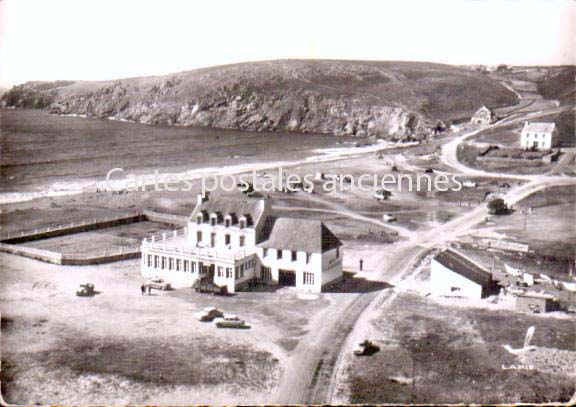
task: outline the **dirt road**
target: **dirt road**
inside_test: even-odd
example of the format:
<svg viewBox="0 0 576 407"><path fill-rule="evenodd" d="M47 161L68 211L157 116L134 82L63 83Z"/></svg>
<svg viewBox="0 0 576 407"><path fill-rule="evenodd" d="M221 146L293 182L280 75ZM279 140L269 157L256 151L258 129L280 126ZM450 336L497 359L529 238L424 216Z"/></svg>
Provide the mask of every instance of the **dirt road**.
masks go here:
<svg viewBox="0 0 576 407"><path fill-rule="evenodd" d="M395 295L394 290L388 289L377 293L361 294L345 299L339 308L316 325L318 329L310 333L302 340L293 357L283 374L274 403L312 403L316 404L331 403L336 380L338 380L339 366L350 332L355 329L356 323L371 304L390 304ZM380 265L373 278L395 284L406 278L416 269L415 265L429 250L439 247L473 230L488 214L487 207L479 207L442 225L417 234L411 234L407 241L398 242L385 251L373 253L375 263ZM576 178L540 175L536 176L507 176L530 181L523 185L512 189L503 197L510 206L538 191L553 186L576 185ZM465 175L494 176L494 174L469 168L459 162L456 153L459 144L466 139L486 129L482 129L461 135L443 146L442 153L444 163ZM516 117L513 122L550 114L550 111L540 111ZM499 122L499 125L508 124L513 121Z"/></svg>

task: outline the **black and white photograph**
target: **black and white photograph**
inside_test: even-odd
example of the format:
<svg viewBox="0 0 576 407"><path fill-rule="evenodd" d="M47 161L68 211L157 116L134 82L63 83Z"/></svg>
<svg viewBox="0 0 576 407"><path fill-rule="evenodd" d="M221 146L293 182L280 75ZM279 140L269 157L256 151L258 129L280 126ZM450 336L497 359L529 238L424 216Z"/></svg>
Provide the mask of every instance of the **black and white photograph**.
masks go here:
<svg viewBox="0 0 576 407"><path fill-rule="evenodd" d="M360 405L576 405L576 2L571 0L0 0L0 404L21 406Z"/></svg>

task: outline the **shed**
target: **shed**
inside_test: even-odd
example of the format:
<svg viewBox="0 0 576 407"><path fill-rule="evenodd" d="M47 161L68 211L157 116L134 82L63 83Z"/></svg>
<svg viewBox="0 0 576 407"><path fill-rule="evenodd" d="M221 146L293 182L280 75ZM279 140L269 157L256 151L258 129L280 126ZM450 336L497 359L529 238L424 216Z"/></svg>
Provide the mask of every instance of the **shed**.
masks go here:
<svg viewBox="0 0 576 407"><path fill-rule="evenodd" d="M553 296L544 294L532 293L526 293L521 295L517 295L515 302L517 310L526 312L543 313L549 312L558 309L558 304L556 300Z"/></svg>
<svg viewBox="0 0 576 407"><path fill-rule="evenodd" d="M463 297L479 299L487 296L497 291L497 285L490 272L462 254L450 249L446 249L434 257L431 262L431 293L435 296L442 296Z"/></svg>

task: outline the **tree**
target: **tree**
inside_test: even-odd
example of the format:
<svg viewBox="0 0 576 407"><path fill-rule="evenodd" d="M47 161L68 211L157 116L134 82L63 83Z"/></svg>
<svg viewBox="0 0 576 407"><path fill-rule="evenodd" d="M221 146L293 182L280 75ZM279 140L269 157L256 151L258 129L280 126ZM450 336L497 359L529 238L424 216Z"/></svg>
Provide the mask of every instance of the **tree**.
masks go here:
<svg viewBox="0 0 576 407"><path fill-rule="evenodd" d="M498 198L491 200L488 204L489 213L498 215L507 214L509 213L509 209L506 203L503 199L499 198Z"/></svg>

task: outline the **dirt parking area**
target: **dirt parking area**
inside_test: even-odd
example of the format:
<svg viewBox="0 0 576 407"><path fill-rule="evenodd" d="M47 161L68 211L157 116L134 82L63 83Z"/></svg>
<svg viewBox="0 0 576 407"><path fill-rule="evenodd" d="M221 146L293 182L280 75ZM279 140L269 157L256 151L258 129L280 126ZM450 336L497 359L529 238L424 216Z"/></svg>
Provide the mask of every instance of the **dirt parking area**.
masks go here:
<svg viewBox="0 0 576 407"><path fill-rule="evenodd" d="M151 402L227 404L230 400L247 404L269 402L289 354L308 331L311 320L329 311L336 294L309 295L288 291L257 293L241 293L235 296L220 298L197 294L187 289L141 295L138 260L94 266L57 266L1 253L2 273L0 277L0 310L2 314L2 394L7 402L21 404L145 404ZM205 306L217 306L227 313L233 313L245 319L251 329L235 330L217 329L214 324L198 322L194 314ZM95 297L76 297L75 292L81 283L94 282L97 293Z"/></svg>
<svg viewBox="0 0 576 407"><path fill-rule="evenodd" d="M343 370L347 381L337 395L338 400L347 403L520 403L540 403L569 400L574 392L574 363L576 359L576 325L574 319L562 319L520 314L505 310L499 311L470 307L454 307L440 304L416 294L402 293L388 306L380 310L363 330L363 335L373 340L381 350L372 356L356 357L349 352L345 357ZM519 362L501 346L507 343L519 348L523 342L527 328L533 325L537 327L531 344L537 345L536 360L526 360L522 362L532 366L528 369L512 369L506 368Z"/></svg>

